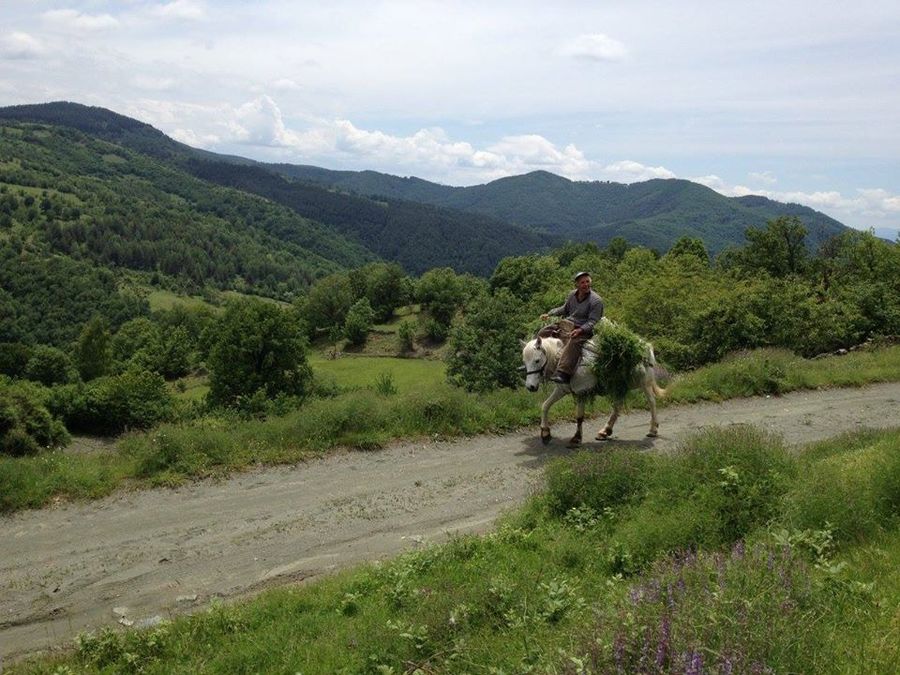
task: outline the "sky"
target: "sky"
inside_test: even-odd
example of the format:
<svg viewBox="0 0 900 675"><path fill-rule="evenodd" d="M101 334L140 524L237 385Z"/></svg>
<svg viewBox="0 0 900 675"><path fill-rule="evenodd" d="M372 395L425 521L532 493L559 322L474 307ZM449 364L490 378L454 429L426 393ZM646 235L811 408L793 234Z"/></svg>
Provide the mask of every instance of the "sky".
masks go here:
<svg viewBox="0 0 900 675"><path fill-rule="evenodd" d="M595 0L591 2L404 1L0 0L0 106L66 100L110 109L138 119L191 146L255 159L414 176L449 185L472 185L540 169L576 180L608 180L627 183L655 178L681 178L699 182L727 196L754 194L813 207L849 225L896 239L900 225L900 2L880 1Z"/></svg>

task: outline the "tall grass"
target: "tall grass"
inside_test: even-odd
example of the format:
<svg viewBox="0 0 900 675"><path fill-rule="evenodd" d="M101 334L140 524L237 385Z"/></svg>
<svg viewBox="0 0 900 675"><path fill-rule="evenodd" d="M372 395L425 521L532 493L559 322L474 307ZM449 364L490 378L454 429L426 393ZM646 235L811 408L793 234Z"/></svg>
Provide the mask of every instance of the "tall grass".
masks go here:
<svg viewBox="0 0 900 675"><path fill-rule="evenodd" d="M724 672L894 673L900 654L896 609L900 604L900 513L883 510L876 525L851 538L832 537L827 513L800 524L814 529L797 529L792 505L824 492L839 491L853 512L870 503L870 491L895 501L897 475L885 483L879 475L830 474L828 481L806 482L802 476L828 463L893 467L900 429L844 437L796 456L767 434L739 427L708 432L687 440L680 453L633 462L624 455L591 463L585 453L555 463L553 486L485 537L466 536L404 555L385 564L361 567L308 586L276 590L248 602L173 621L147 631L104 632L80 638L73 652L60 658L18 665L12 672L104 672L503 673ZM684 535L672 549L659 545L654 555L628 571L609 568L622 531L644 530L644 539L663 535L671 525ZM733 472L742 478L748 497L730 501L726 514L747 526L739 534L722 526L720 499L710 499L707 490L731 490ZM640 505L668 503L673 508L648 521ZM774 461L788 481L772 485L766 466ZM678 524L709 521L717 539L707 540L708 531ZM634 474L644 472L651 479L644 488L635 488ZM606 479L603 467L618 476Z"/></svg>
<svg viewBox="0 0 900 675"><path fill-rule="evenodd" d="M261 421L212 416L177 424L164 424L148 432L124 436L118 444L122 452L116 456L76 456L54 452L37 459L0 459L0 512L43 506L56 497L90 498L107 494L126 479L149 485L174 484L193 478L222 475L254 465L297 462L341 446L373 451L394 440L504 432L537 422L540 398L521 389L471 394L444 383L445 364L434 361L381 358L350 358L333 360L312 360L318 378L331 378L331 385L319 387L331 396L309 400L301 409ZM874 381L900 380L900 346L873 352L857 352L846 356L807 361L780 351L764 350L736 357L689 374L671 384L666 402L686 402L830 385L859 385ZM574 407L569 397L554 408L555 418L571 417ZM608 411L609 403L599 398L593 410ZM388 380L397 393L378 390Z"/></svg>

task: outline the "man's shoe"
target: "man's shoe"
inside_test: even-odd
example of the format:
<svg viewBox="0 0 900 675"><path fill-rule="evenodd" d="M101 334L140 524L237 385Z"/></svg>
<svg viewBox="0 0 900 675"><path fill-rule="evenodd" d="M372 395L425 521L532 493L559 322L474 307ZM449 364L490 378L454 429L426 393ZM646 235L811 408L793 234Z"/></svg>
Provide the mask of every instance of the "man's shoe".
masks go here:
<svg viewBox="0 0 900 675"><path fill-rule="evenodd" d="M572 376L567 373L558 371L548 379L553 382L560 384L569 384Z"/></svg>

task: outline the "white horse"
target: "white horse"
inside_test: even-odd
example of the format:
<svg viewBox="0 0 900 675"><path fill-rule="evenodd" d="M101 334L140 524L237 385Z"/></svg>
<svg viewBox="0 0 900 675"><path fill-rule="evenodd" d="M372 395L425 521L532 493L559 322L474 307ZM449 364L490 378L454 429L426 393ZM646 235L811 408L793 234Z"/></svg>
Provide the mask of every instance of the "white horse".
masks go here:
<svg viewBox="0 0 900 675"><path fill-rule="evenodd" d="M548 444L551 437L548 417L549 411L553 404L568 394L572 394L576 402L577 430L568 443L575 446L581 443L585 404L598 384L591 365L596 358L590 342L583 348L583 357L569 384L556 384L551 394L542 404L541 417L541 438L544 444ZM526 373L525 387L532 392L537 391L541 382L555 372L564 343L561 339L550 337L538 337L524 344L522 355L524 365L520 369ZM641 388L646 394L651 414L651 424L647 437L656 437L658 433L658 423L655 398L665 396L665 390L659 387L655 373L657 365L652 345L642 340L644 351L642 361L635 367L630 384L631 388ZM596 440L606 440L612 436L614 425L619 416L623 401L614 399L612 412L606 424L596 435Z"/></svg>

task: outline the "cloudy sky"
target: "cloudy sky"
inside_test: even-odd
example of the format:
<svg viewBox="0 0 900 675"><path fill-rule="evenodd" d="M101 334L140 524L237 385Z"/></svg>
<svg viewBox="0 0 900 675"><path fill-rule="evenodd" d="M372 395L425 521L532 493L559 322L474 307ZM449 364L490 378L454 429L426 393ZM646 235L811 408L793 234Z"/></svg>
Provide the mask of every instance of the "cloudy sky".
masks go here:
<svg viewBox="0 0 900 675"><path fill-rule="evenodd" d="M688 178L730 195L759 194L812 206L852 226L894 236L900 227L900 3L875 0L835 1L594 0L589 2L387 1L39 0L0 0L0 105L66 100L105 107L144 121L192 146L264 160L309 164L339 169L369 169L466 186L541 168L577 180L637 181L657 177Z"/></svg>

